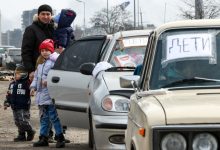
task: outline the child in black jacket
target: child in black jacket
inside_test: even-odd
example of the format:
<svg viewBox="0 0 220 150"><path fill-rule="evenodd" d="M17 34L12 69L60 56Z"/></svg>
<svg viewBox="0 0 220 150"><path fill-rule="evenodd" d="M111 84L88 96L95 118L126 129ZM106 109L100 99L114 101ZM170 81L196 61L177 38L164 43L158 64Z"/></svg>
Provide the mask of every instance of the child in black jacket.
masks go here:
<svg viewBox="0 0 220 150"><path fill-rule="evenodd" d="M31 102L30 93L29 85L30 87L30 82L28 78L28 72L24 70L26 69L21 65L16 67L14 76L14 80L9 84L9 86L4 104L4 108L6 111L7 107L11 107L13 114L15 124L18 128L18 135L14 140L15 142L24 141L32 141L36 132L35 132L30 124L30 106ZM27 132L27 136L26 138L26 134Z"/></svg>

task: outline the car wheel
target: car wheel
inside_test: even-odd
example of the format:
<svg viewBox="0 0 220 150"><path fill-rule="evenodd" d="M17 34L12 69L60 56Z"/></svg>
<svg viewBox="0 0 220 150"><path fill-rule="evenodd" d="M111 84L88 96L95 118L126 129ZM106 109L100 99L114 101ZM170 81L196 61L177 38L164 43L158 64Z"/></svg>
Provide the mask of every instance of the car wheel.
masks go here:
<svg viewBox="0 0 220 150"><path fill-rule="evenodd" d="M132 142L131 149L132 150L136 150L135 146Z"/></svg>
<svg viewBox="0 0 220 150"><path fill-rule="evenodd" d="M0 58L0 67L2 67L2 58Z"/></svg>
<svg viewBox="0 0 220 150"><path fill-rule="evenodd" d="M95 142L94 138L93 127L92 116L90 116L89 119L90 126L89 133L89 147L93 149L94 150L96 150Z"/></svg>

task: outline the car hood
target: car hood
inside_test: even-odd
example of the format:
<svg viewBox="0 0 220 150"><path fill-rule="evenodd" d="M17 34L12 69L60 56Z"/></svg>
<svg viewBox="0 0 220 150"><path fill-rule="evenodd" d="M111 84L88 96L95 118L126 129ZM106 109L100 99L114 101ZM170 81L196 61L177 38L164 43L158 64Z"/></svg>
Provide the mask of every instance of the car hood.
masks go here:
<svg viewBox="0 0 220 150"><path fill-rule="evenodd" d="M134 73L132 72L103 72L103 78L105 82L107 87L108 87L109 91L116 90L126 89L126 90L129 88L121 88L120 85L120 80L119 80L121 76L127 75L131 75Z"/></svg>
<svg viewBox="0 0 220 150"><path fill-rule="evenodd" d="M166 94L162 94L158 95L155 96L164 109L167 124L177 124L208 123L220 123L220 116L219 118L220 110L220 91L215 89L209 90L205 89L207 90L179 90L166 92Z"/></svg>

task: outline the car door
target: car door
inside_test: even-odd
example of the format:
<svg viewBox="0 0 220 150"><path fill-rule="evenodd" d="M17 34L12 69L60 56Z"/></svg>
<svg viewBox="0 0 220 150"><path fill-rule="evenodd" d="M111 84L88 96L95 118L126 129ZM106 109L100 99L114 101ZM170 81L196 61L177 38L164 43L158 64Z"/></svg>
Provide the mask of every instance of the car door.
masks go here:
<svg viewBox="0 0 220 150"><path fill-rule="evenodd" d="M79 69L81 64L88 62L98 63L104 50L104 46L106 42L106 36L92 36L94 37L89 37L81 39L76 41L62 52L62 53L58 58L53 68L49 71L48 78L48 87L51 97L55 99L55 102L61 122L63 126L70 126L74 127L87 128L89 127L89 123L87 111L88 106L89 94L88 84L91 79L91 76L84 75L80 73Z"/></svg>

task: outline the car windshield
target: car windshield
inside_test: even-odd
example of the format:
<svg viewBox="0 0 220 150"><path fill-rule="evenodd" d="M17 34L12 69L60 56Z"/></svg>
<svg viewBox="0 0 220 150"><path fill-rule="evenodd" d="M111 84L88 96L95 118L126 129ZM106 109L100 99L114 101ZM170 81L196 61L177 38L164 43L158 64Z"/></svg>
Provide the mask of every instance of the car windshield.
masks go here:
<svg viewBox="0 0 220 150"><path fill-rule="evenodd" d="M124 38L117 41L110 59L110 63L115 67L135 67L138 65L143 63L144 53L145 53L148 37L146 36L142 36L138 37L134 37Z"/></svg>
<svg viewBox="0 0 220 150"><path fill-rule="evenodd" d="M150 81L150 89L168 88L196 86L198 87L205 86L220 86L220 33L220 29L191 29L193 30L186 29L188 30L183 30L167 31L160 35L154 59Z"/></svg>

